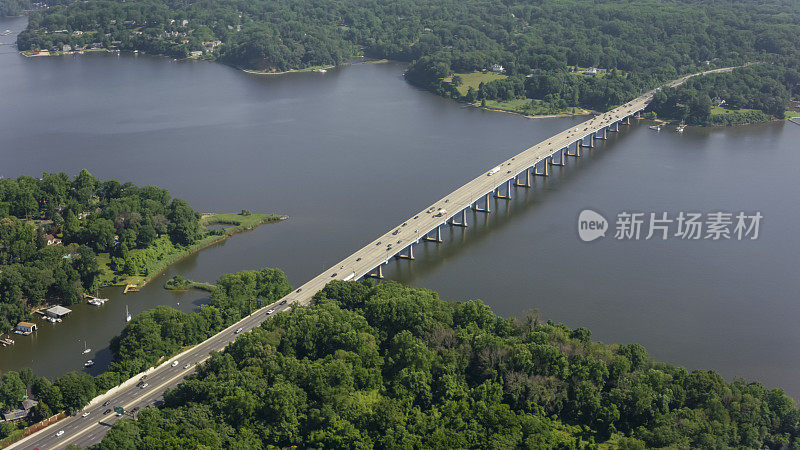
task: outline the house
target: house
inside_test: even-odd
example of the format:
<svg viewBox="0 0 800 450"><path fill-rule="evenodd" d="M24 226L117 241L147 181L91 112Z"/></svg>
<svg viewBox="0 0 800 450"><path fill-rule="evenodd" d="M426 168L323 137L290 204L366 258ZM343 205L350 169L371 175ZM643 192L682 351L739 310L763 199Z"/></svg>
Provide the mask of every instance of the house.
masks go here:
<svg viewBox="0 0 800 450"><path fill-rule="evenodd" d="M189 56L196 57L202 56L203 52L201 51L191 51Z"/></svg>
<svg viewBox="0 0 800 450"><path fill-rule="evenodd" d="M102 48L102 44L100 43L92 43L91 46L92 49L98 49Z"/></svg>
<svg viewBox="0 0 800 450"><path fill-rule="evenodd" d="M20 407L21 408L2 413L3 419L5 421L10 421L19 420L25 418L33 414L33 408L38 405L38 402L27 398L20 402Z"/></svg>
<svg viewBox="0 0 800 450"><path fill-rule="evenodd" d="M62 47L62 51L64 52L68 52L72 50L71 46L68 44L64 44Z"/></svg>
<svg viewBox="0 0 800 450"><path fill-rule="evenodd" d="M584 74L589 75L595 75L597 74L597 70L595 67L591 67L584 71Z"/></svg>
<svg viewBox="0 0 800 450"><path fill-rule="evenodd" d="M47 246L60 245L62 242L62 240L56 237L51 234L46 234L48 235L45 235L46 244Z"/></svg>
<svg viewBox="0 0 800 450"><path fill-rule="evenodd" d="M45 315L48 317L57 319L65 316L71 312L71 310L62 306L58 305L45 310Z"/></svg>
<svg viewBox="0 0 800 450"><path fill-rule="evenodd" d="M75 36L80 36L84 33L83 32L79 30L74 30L72 34Z"/></svg>
<svg viewBox="0 0 800 450"><path fill-rule="evenodd" d="M712 103L716 106L718 107L723 105L727 102L724 100L717 96L716 96L712 99Z"/></svg>
<svg viewBox="0 0 800 450"><path fill-rule="evenodd" d="M30 334L35 331L36 331L37 327L36 324L29 322L21 322L19 323L18 323L15 329L18 333L18 334L22 334L26 335Z"/></svg>
<svg viewBox="0 0 800 450"><path fill-rule="evenodd" d="M498 64L493 64L491 68L491 71L497 73L501 73L505 70L502 65Z"/></svg>

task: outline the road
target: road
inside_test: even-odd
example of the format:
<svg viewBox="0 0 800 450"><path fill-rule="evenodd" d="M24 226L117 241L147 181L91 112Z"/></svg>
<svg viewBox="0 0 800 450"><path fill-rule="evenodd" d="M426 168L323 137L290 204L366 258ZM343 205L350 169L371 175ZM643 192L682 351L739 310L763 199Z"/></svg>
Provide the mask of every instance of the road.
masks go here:
<svg viewBox="0 0 800 450"><path fill-rule="evenodd" d="M252 329L268 318L266 310L273 308L277 311L285 309L294 303L308 305L316 293L332 280L348 280L361 278L389 261L393 256L403 253L410 245L414 245L429 232L446 224L449 219L460 216L462 210L469 210L474 203L504 184L540 164L547 164L547 158L576 143L646 108L657 90L652 90L629 102L561 132L523 151L475 178L392 229L290 293L281 300L285 305L268 305L179 356L179 365L173 368L168 362L152 371L147 377L148 388L142 389L133 384L110 396L108 407L94 402L84 410L90 415L70 417L46 428L9 447L15 449L39 449L62 448L69 444L76 444L83 447L99 442L109 428L118 418L112 413L103 415L104 411L112 406L123 406L126 411L151 405L161 397L165 389L178 385L184 377L194 371L194 366L208 358L211 352L221 350L235 338L234 330L241 328L245 331ZM707 73L730 71L734 68L722 68L683 77L666 84L672 87L682 84L690 77ZM191 363L193 367L182 369L185 363ZM62 429L63 435L55 436Z"/></svg>

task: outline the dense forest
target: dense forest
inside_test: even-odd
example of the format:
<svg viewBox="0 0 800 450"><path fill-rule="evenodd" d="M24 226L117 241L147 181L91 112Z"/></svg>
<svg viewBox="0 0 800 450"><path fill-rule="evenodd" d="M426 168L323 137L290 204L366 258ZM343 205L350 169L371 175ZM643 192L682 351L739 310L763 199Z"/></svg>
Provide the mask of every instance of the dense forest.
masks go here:
<svg viewBox="0 0 800 450"><path fill-rule="evenodd" d="M411 62L406 78L418 86L465 101L475 102L537 99L556 109L579 106L602 110L621 103L662 82L711 67L731 66L756 61L768 63L776 70L757 73L756 85L744 83L743 96L771 95L759 110L771 117L783 117L777 103L785 108L787 96L797 96L797 85L787 86L787 94L759 90L762 86L793 78L800 63L800 1L784 0L718 2L702 0L677 1L507 0L470 0L459 2L440 0L377 1L373 0L316 1L304 0L225 0L186 2L171 0L140 0L126 1L88 0L31 12L28 29L17 37L20 50L101 48L145 51L179 57L193 54L244 68L271 71L339 64L352 56L363 55ZM494 67L509 79L472 87L471 93L459 92L456 81L444 81L452 75L490 70ZM598 74L586 76L585 68L599 68Z"/></svg>
<svg viewBox="0 0 800 450"><path fill-rule="evenodd" d="M264 448L268 447L335 448L595 448L604 442L622 448L668 447L679 448L784 448L800 446L800 412L780 389L768 390L759 384L742 381L726 382L715 372L687 370L652 360L640 345L606 345L592 341L590 331L543 321L535 311L510 320L498 317L479 301L447 302L428 290L405 287L397 283L333 282L316 296L314 305L278 314L213 357L177 388L166 393L164 407L140 410L137 421L120 420L96 448Z"/></svg>
<svg viewBox="0 0 800 450"><path fill-rule="evenodd" d="M34 423L61 411L73 412L82 408L95 396L117 385L138 373L157 364L160 358L178 353L185 347L199 343L250 313L256 308L276 301L292 290L281 270L263 269L258 271L245 271L220 277L208 303L194 313L184 313L167 306L161 306L144 312L134 317L111 343L113 358L106 372L94 377L82 372L70 372L54 381L34 375L30 369L5 372L0 379L0 412L15 408L24 395L30 395L39 402L30 421ZM0 423L0 439L21 431L27 422Z"/></svg>
<svg viewBox="0 0 800 450"><path fill-rule="evenodd" d="M190 245L200 234L198 225L199 215L183 200L171 199L167 191L153 186L141 187L112 180L102 182L84 170L73 179L63 173L46 173L39 179L25 175L15 179L0 179L0 333L8 331L21 320L29 319L31 310L42 304L73 304L81 301L84 292L92 293L102 285L115 281L108 277L109 267L120 274L140 272L142 260L133 256L133 250Z"/></svg>

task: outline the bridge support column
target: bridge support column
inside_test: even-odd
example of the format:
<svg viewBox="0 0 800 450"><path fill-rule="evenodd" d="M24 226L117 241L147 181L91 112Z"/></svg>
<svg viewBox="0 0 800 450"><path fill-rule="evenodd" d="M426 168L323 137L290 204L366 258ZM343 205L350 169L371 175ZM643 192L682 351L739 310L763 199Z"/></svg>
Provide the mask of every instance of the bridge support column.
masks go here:
<svg viewBox="0 0 800 450"><path fill-rule="evenodd" d="M611 132L619 132L619 122L615 122L613 125L614 128L611 128L611 124L608 128L608 131Z"/></svg>
<svg viewBox="0 0 800 450"><path fill-rule="evenodd" d="M480 212L490 213L491 212L490 203L490 194L487 193L485 196L485 208L480 208L478 205L478 201L476 201L473 205L473 211Z"/></svg>
<svg viewBox="0 0 800 450"><path fill-rule="evenodd" d="M589 144L584 144L582 139L578 141L578 148L593 148L594 146L594 133L592 133L589 137Z"/></svg>
<svg viewBox="0 0 800 450"><path fill-rule="evenodd" d="M569 148L568 146L565 154L566 156L579 157L581 156L581 149L583 146L578 143L578 146L577 144L573 153L570 153Z"/></svg>
<svg viewBox="0 0 800 450"><path fill-rule="evenodd" d="M549 158L549 165L560 166L565 166L565 160L563 148L553 154ZM553 156L556 153L560 153L560 159L558 163L556 162L555 161Z"/></svg>
<svg viewBox="0 0 800 450"><path fill-rule="evenodd" d="M629 125L630 125L630 116L626 116L624 120L624 124Z"/></svg>
<svg viewBox="0 0 800 450"><path fill-rule="evenodd" d="M377 268L373 270L373 271L364 276L368 278L374 278L381 279L385 278L382 272L382 264L377 267Z"/></svg>
<svg viewBox="0 0 800 450"><path fill-rule="evenodd" d="M503 196L500 192L500 187L498 186L495 190L494 196L495 198L506 199L511 199L510 193L511 189L511 180L506 181L506 194L504 195Z"/></svg>
<svg viewBox="0 0 800 450"><path fill-rule="evenodd" d="M518 180L518 176L515 176L514 181L514 186L530 188L531 187L530 174L530 169L526 169L524 173L525 175L525 182L524 184L519 182Z"/></svg>
<svg viewBox="0 0 800 450"><path fill-rule="evenodd" d="M399 259L403 259L414 260L413 248L413 244L408 245L408 250L407 254L398 253L395 257Z"/></svg>
<svg viewBox="0 0 800 450"><path fill-rule="evenodd" d="M466 228L468 226L466 220L466 209L465 209L461 211L461 221L459 222L455 221L454 217L450 219L449 224L452 226L457 226Z"/></svg>
<svg viewBox="0 0 800 450"><path fill-rule="evenodd" d="M595 139L607 140L607 128L603 128L603 132L602 136L598 136L594 135Z"/></svg>
<svg viewBox="0 0 800 450"><path fill-rule="evenodd" d="M549 176L549 168L550 164L549 162L552 158L550 155L543 160L543 171L540 172L534 165L533 169L533 175L536 176L542 176L546 177Z"/></svg>
<svg viewBox="0 0 800 450"><path fill-rule="evenodd" d="M430 232L425 234L423 238L424 241L429 241L433 242L440 243L442 242L441 233L441 227L437 226L435 230L436 232L436 236L434 237L430 237Z"/></svg>

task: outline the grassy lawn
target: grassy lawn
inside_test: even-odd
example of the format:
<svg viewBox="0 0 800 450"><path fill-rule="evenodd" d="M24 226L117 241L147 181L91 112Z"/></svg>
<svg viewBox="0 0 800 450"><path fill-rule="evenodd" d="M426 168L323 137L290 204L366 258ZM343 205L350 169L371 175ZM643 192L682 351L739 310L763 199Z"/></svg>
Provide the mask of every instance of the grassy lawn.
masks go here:
<svg viewBox="0 0 800 450"><path fill-rule="evenodd" d="M477 91L481 82L486 83L494 80L507 78L507 76L502 74L491 72L483 72L478 71L470 73L459 73L453 74L460 77L462 81L461 85L456 88L461 95L466 95L469 87L473 87L473 89ZM447 82L452 82L452 76L443 79Z"/></svg>
<svg viewBox="0 0 800 450"><path fill-rule="evenodd" d="M785 113L785 117L788 118L800 117L800 111L795 111L791 109L787 109Z"/></svg>
<svg viewBox="0 0 800 450"><path fill-rule="evenodd" d="M711 110L711 115L720 115L731 114L737 112L742 113L753 112L757 112L760 110L741 108L743 109L729 109L717 106L713 106Z"/></svg>
<svg viewBox="0 0 800 450"><path fill-rule="evenodd" d="M588 112L580 108L575 108L569 107L564 109L554 110L545 102L541 100L521 99L514 99L512 100L504 101L486 100L485 105L486 108L501 110L532 116L568 115L579 114L584 114ZM480 103L476 103L478 106Z"/></svg>
<svg viewBox="0 0 800 450"><path fill-rule="evenodd" d="M111 256L107 253L101 253L97 255L102 271L100 278L101 285L135 285L141 287L172 264L189 255L228 238L234 234L250 230L265 223L280 221L287 217L276 214L255 214L243 215L238 213L203 215L199 221L202 232L200 236L194 244L184 247L174 247L167 236L160 236L150 247L143 249L134 249L129 252L132 257L143 258L147 269L147 275L127 275L115 273L111 265ZM217 224L231 225L223 229L210 232L206 231L206 227Z"/></svg>

